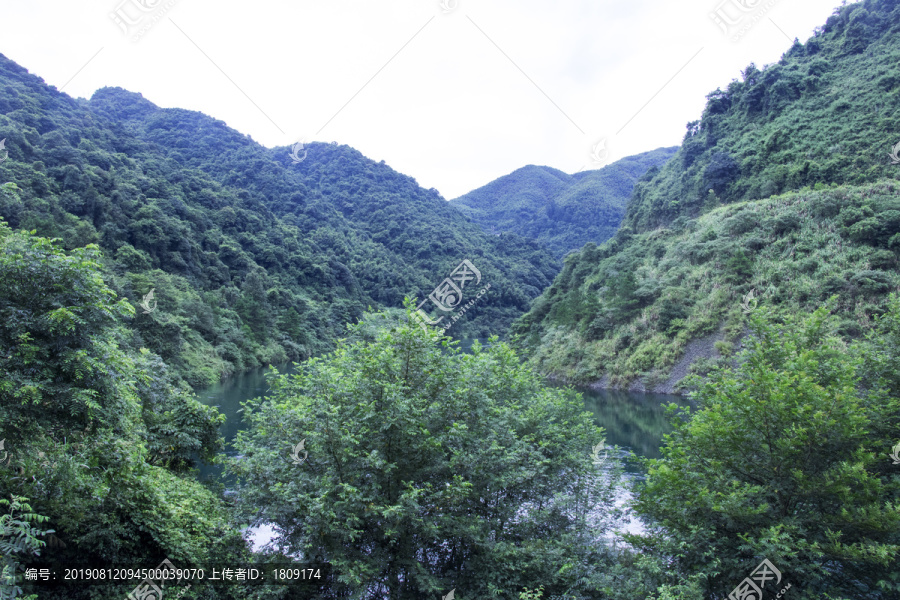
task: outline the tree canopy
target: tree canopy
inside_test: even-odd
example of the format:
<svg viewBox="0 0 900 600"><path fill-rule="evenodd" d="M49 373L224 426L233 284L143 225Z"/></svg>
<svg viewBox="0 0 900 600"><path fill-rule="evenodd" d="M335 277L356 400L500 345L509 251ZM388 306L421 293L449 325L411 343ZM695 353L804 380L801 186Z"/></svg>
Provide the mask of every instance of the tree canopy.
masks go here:
<svg viewBox="0 0 900 600"><path fill-rule="evenodd" d="M530 371L522 367L513 350L493 337L486 348L476 343L469 355L461 353L450 340L405 318L368 334L363 323L349 329L356 339L323 358L307 361L297 373L272 378L272 396L245 406L250 426L235 443L241 455L228 468L241 479L238 506L245 518L272 523L278 534L273 544L287 554L323 558L334 564L342 588L362 597L420 598L456 590L456 597L510 596L539 580L550 593L563 593L578 582L591 547L612 526L616 468L602 469L593 463L590 450L602 442L603 430L594 425L578 394L546 386Z"/></svg>
<svg viewBox="0 0 900 600"><path fill-rule="evenodd" d="M706 379L695 378L697 411L675 419L676 431L667 438L663 459L648 460L648 478L638 497L637 510L651 526L649 535L629 537L638 550L668 558L683 576L704 574L704 598L723 599L766 558L793 583L792 598L890 599L900 593L900 569L895 562L900 545L900 481L888 455L900 432L900 398L886 386L896 382L896 373L883 379L883 339L849 348L835 333L836 321L824 306L812 314L779 322L763 312L752 317L751 334L735 368L718 368ZM895 296L878 332L896 345L900 304ZM870 387L861 385L861 376L875 368Z"/></svg>

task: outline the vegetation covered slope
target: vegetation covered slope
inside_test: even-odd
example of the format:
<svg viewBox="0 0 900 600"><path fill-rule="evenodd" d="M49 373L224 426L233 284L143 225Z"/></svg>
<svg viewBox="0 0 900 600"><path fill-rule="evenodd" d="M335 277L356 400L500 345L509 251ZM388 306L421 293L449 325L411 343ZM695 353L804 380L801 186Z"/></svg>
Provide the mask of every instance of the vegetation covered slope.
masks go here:
<svg viewBox="0 0 900 600"><path fill-rule="evenodd" d="M621 230L601 248L591 244L567 259L562 274L515 326L534 363L546 372L583 383L604 379L612 386L642 385L667 389L686 372L693 352L686 353L690 341L719 332L717 349L693 348L707 358L728 356L744 329L743 297L753 291L748 303L770 303L788 311L808 311L835 293L842 334L856 337L882 309L887 291L898 289L897 257L900 250L900 168L887 156L900 137L900 2L881 0L842 7L803 45L796 43L779 62L761 71L752 66L745 71L743 80L711 94L701 122L689 124L683 147L657 174L637 184ZM693 367L703 370L710 365L702 361Z"/></svg>
<svg viewBox="0 0 900 600"><path fill-rule="evenodd" d="M53 530L34 545L47 545L38 552L24 552L34 567L59 568L61 564L91 566L114 564L154 567L166 555L175 561L247 560L245 545L218 497L199 483L190 471L198 458L210 460L223 446L217 429L224 419L215 408L204 406L182 385L177 385L158 355L128 349L130 335L124 323L135 309L104 283L99 249L93 245L67 252L45 238L11 230L0 223L0 442L0 497L26 501L37 515L48 517L44 530ZM101 594L87 586L75 593L41 591L39 598L124 598L134 586L119 581ZM9 545L16 537L0 522L0 563L18 562Z"/></svg>
<svg viewBox="0 0 900 600"><path fill-rule="evenodd" d="M71 99L0 55L0 133L9 156L0 165L0 181L16 184L0 191L0 217L17 229L36 230L39 235L59 238L68 250L96 242L102 249L110 287L135 305L153 289L157 309L149 313L139 310L132 322L133 345L151 348L193 385L202 385L257 365L309 357L331 348L335 338L369 306L401 307L404 295L427 296L464 258L472 261L492 288L450 332L458 336L481 336L504 331L513 318L523 313L558 269L551 257L535 243L513 235L489 236L447 204L434 190L423 190L411 179L344 146L312 144L303 163L293 164L287 148L267 149L209 116L177 109L161 109L136 94L117 89L100 89L90 101Z"/></svg>
<svg viewBox="0 0 900 600"><path fill-rule="evenodd" d="M820 183L855 184L871 183L885 177L896 178L897 170L887 155L900 139L900 81L898 32L900 25L897 0L874 0L841 7L804 45L796 41L779 62L760 70L751 64L743 73L743 79L711 93L701 119L690 124L676 159L665 165L657 176L636 190L624 223L638 231L652 229L681 217L694 218L718 202L759 199Z"/></svg>
<svg viewBox="0 0 900 600"><path fill-rule="evenodd" d="M484 186L451 201L453 205L490 233L512 232L541 242L559 258L589 242L602 243L611 237L618 228L625 213L625 206L638 179L661 166L674 154L677 147L660 149L624 158L603 168L569 175L555 169L531 165L523 167Z"/></svg>

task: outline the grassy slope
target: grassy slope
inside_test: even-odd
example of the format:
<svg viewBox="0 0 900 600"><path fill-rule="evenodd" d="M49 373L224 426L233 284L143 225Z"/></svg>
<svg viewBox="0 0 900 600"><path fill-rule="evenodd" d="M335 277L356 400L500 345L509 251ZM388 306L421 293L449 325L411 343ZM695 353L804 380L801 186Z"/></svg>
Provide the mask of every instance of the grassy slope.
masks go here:
<svg viewBox="0 0 900 600"><path fill-rule="evenodd" d="M615 238L598 249L594 244L567 258L563 271L514 328L539 369L573 381L592 382L608 376L610 386L634 386L639 378L649 389L666 380L690 341L718 331L726 338L693 367L700 372L718 357L730 354L743 329L742 297L753 289L759 300L785 310L810 310L835 293L847 337L858 336L883 306L886 293L898 289L897 258L900 247L899 165L891 165L887 153L900 137L900 49L900 2L884 1L844 7L805 45L796 44L777 65L758 71L751 67L744 82L733 82L726 91L712 93L701 122L691 124L683 146L657 175L637 185L623 225Z"/></svg>

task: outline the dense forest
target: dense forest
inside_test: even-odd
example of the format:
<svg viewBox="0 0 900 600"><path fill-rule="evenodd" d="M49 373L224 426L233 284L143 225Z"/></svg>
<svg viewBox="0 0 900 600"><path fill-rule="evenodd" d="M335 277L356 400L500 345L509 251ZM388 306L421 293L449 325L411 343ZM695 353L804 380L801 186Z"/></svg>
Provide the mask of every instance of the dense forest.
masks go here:
<svg viewBox="0 0 900 600"><path fill-rule="evenodd" d="M307 146L305 160L295 164L288 148L267 149L209 116L179 109L160 109L137 94L118 89L100 89L89 102L64 96L0 55L0 133L9 156L0 166L0 177L6 185L0 193L0 217L12 227L59 239L67 250L95 243L101 248L106 282L135 306L153 289L156 308L151 314L138 313L131 323L132 347L152 350L192 386L205 385L254 366L308 358L333 347L345 324L356 321L369 306L401 308L406 294L424 299L465 259L473 263L491 289L450 332L458 337L477 337L504 330L550 282L560 267L537 243L512 234L486 235L433 191L348 147L318 143Z"/></svg>
<svg viewBox="0 0 900 600"><path fill-rule="evenodd" d="M888 156L900 138L900 36L893 2L868 2L843 7L803 45L797 41L779 62L760 70L752 64L743 71L743 79L711 93L701 119L688 124L683 143L672 160L637 184L622 225L612 240L603 245L590 244L567 258L563 272L514 327L536 368L567 380L625 387L671 390L689 371L701 373L718 361L728 361L746 333L744 302L772 305L785 312L812 311L833 294L839 296L833 308L841 319L840 334L856 339L885 308L886 292L900 290L896 259L900 250L900 167Z"/></svg>
<svg viewBox="0 0 900 600"><path fill-rule="evenodd" d="M527 238L537 240L560 258L590 242L600 244L614 235L624 217L626 205L636 182L650 170L657 170L677 151L674 147L660 149L624 158L602 168L569 175L552 168L529 165L451 201L452 205L468 216L486 231L493 233L513 232Z"/></svg>
<svg viewBox="0 0 900 600"><path fill-rule="evenodd" d="M893 600L900 597L900 180L900 166L887 157L900 134L900 0L867 0L842 7L805 43L796 42L780 61L714 92L675 155L663 149L641 156L660 163L621 179L527 167L480 190L471 220L437 193L344 145L310 144L298 163L287 148L267 149L199 112L158 108L137 94L107 87L88 100L71 99L0 56L0 323L0 597L21 600L249 600L477 598L631 600ZM547 381L555 379L649 388L678 386L690 401L668 405L671 427L657 458L635 458L643 473L633 478L574 388ZM417 304L467 259L490 290L449 334L480 336L512 326L508 341L495 335L466 349L440 327L426 327ZM293 373L269 372L269 394L244 402L236 456L223 456L222 413L198 400L195 388L254 366L295 359ZM40 581L39 570L151 569L168 564L180 569L308 567L324 576L305 582L215 581L147 574L89 582ZM604 243L589 242L557 264L568 240L599 234L616 210L605 187L611 180L634 186L618 231ZM270 525L273 543L260 551L247 542L248 526ZM223 463L226 479L200 483L200 461ZM510 229L497 235L482 229L491 205ZM597 218L585 229L569 228L568 216L584 209ZM631 517L643 524L639 530L622 530ZM543 202L568 207L550 216Z"/></svg>

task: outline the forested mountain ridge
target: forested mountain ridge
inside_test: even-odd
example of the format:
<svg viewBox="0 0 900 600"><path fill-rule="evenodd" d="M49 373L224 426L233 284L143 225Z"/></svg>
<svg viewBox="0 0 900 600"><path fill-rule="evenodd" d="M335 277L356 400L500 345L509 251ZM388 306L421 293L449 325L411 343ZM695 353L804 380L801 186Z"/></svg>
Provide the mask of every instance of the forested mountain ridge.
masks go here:
<svg viewBox="0 0 900 600"><path fill-rule="evenodd" d="M570 251L579 249L589 242L602 243L611 237L618 228L625 213L625 207L636 182L649 171L660 167L676 152L676 147L659 149L623 158L600 169L583 171L570 175L549 167L528 165L455 199L451 203L487 231L493 233L510 232L539 241L550 249L559 259Z"/></svg>
<svg viewBox="0 0 900 600"><path fill-rule="evenodd" d="M796 41L778 62L760 70L752 63L743 72L741 81L735 80L707 95L707 103L700 120L687 123L687 131L676 160L667 163L656 177L637 188L623 224L642 232L671 222L678 217L692 218L720 203L759 199L817 184L862 184L897 175L887 155L900 138L897 116L900 85L897 1L889 0L849 4L837 10L804 45Z"/></svg>
<svg viewBox="0 0 900 600"><path fill-rule="evenodd" d="M718 193L670 221L664 205L637 203L647 224L624 227L611 241L564 258L565 269L517 328L540 368L571 379L604 376L617 385L671 378L695 353L684 344L711 332L722 360L698 364L688 407L668 405L672 429L640 428L655 397L628 403L610 419L570 387L552 385L497 336L463 350L435 328L416 323L415 302L404 298L402 308L366 312L341 343L280 375L269 371L267 395L246 401L224 479L200 482L193 467L222 451L219 410L201 403L148 341L189 378L330 343L332 331L374 294L416 283L425 265L456 266L471 234L486 244L474 260L500 291L497 318L513 313L517 289L493 280L515 270L539 280L542 255L535 243L514 235L486 236L435 194L344 147L313 144L298 165L195 112L162 110L122 90L102 90L93 103L60 95L9 62L0 65L0 141L0 211L22 227L34 227L60 241L0 224L0 597L21 600L119 600L126 598L233 600L483 598L629 600L722 600L729 598L895 600L900 597L900 294L886 294L900 287L900 183L892 170L872 181L822 183L763 198L720 201ZM878 23L889 12L888 52L873 42L875 59L896 53L900 2L862 3ZM663 445L656 458L642 457L640 445L609 446L633 425ZM652 172L639 185L642 200L655 198ZM250 525L270 542L253 552ZM491 275L490 258L509 270ZM377 259L403 271L385 273Z"/></svg>
<svg viewBox="0 0 900 600"><path fill-rule="evenodd" d="M690 370L701 373L732 354L744 331L748 313L761 302L792 312L809 312L835 293L843 336L857 338L882 311L887 293L900 288L897 257L900 250L900 167L888 155L900 138L900 4L895 0L877 0L841 7L805 44L795 43L778 63L759 70L751 64L742 80L710 94L701 121L690 123L681 149L659 172L637 184L621 229L603 247L589 244L579 253L568 256L562 273L514 327L536 367L567 380L668 391Z"/></svg>
<svg viewBox="0 0 900 600"><path fill-rule="evenodd" d="M308 357L326 350L368 306L401 308L404 295L427 296L464 258L472 261L492 288L450 332L458 336L482 336L500 331L525 310L558 269L551 257L535 243L510 234L499 237L486 235L433 191L348 147L319 143L307 145L305 161L295 165L287 148L267 149L209 116L180 109L162 109L136 94L113 88L100 89L90 101L72 99L0 55L0 139L6 139L7 160L0 164L0 180L16 184L0 190L0 217L16 229L36 230L38 235L60 238L66 249L96 243L101 247L109 286L136 306L153 289L157 308L148 314L139 310L132 322L133 346L152 349L193 385L204 385L256 365Z"/></svg>
<svg viewBox="0 0 900 600"><path fill-rule="evenodd" d="M238 132L226 128L224 124L199 113L179 109L131 110L131 102L143 107L145 101L134 93L109 88L96 92L90 103L106 114L121 115L136 135L157 145L160 151L184 164L200 169L225 185L233 185L248 193L278 217L289 215L288 220L313 236L323 236L323 244L349 260L349 246L375 247L369 251L382 253L378 262L354 273L375 300L395 307L404 293L393 281L406 263L421 263L430 271L434 255L447 257L451 261L466 252L475 253L473 239L495 251L515 250L515 259L503 266L532 298L537 295L553 272L536 244L507 235L503 240L481 235L441 198L436 189L423 190L412 177L396 172L382 162L376 163L348 146L322 143L307 144L301 153L305 160L294 164L288 146L259 152L260 147ZM415 280L412 289L427 293L436 285L429 271L423 279L418 273L406 275ZM342 236L351 236L344 245L330 238L330 230L321 223L334 221ZM427 250L418 247L424 243L431 247Z"/></svg>

